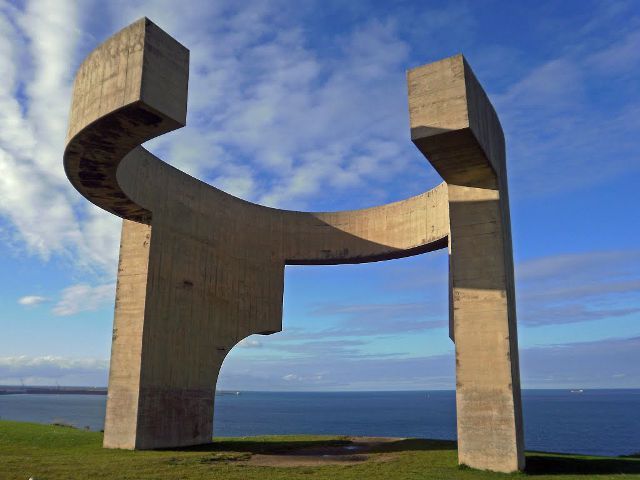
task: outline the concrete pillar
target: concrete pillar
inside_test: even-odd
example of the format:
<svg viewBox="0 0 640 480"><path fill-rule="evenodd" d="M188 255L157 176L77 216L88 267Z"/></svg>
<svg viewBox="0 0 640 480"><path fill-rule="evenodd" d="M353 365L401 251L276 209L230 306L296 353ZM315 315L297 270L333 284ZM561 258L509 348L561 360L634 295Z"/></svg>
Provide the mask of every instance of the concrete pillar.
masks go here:
<svg viewBox="0 0 640 480"><path fill-rule="evenodd" d="M510 246L505 245L506 241L501 216L500 190L454 185L449 185L450 217L451 226L450 243L450 272L452 288L452 308L456 356L456 392L459 462L476 468L510 472L524 468L524 460L515 310L513 303L511 277L507 270L512 268L506 256L510 254Z"/></svg>
<svg viewBox="0 0 640 480"><path fill-rule="evenodd" d="M449 200L450 306L450 335L456 346L456 391L459 462L475 468L506 472L524 469L524 449L520 390L512 252L504 141L504 137L497 116L486 95L462 55L408 71L409 99L412 140L447 183Z"/></svg>
<svg viewBox="0 0 640 480"><path fill-rule="evenodd" d="M160 214L150 225L124 220L122 233L104 443L104 447L146 449L194 445L208 443L212 440L215 388L219 371L228 352L243 338L252 333L270 333L280 329L284 266L264 265L260 279L273 285L273 295L263 288L251 287L245 273L245 261L227 253L224 248L185 234L175 225L168 225ZM257 300L248 295L246 290L263 293L262 305L256 305ZM266 307L274 311L265 314Z"/></svg>
<svg viewBox="0 0 640 480"><path fill-rule="evenodd" d="M105 423L104 446L112 448L136 448L136 442L142 350L142 335L144 323L151 226L127 220L123 220L121 239L113 333L109 374L109 385Z"/></svg>
<svg viewBox="0 0 640 480"><path fill-rule="evenodd" d="M146 449L192 445L210 442L212 437L214 397L216 380L226 353L236 342L236 332L212 332L212 328L206 328L207 311L196 312L198 303L194 297L201 293L202 283L197 271L183 272L192 265L189 261L168 262L171 257L191 255L189 250L174 243L165 249L166 233L145 224L124 220L121 244L104 442L104 447Z"/></svg>

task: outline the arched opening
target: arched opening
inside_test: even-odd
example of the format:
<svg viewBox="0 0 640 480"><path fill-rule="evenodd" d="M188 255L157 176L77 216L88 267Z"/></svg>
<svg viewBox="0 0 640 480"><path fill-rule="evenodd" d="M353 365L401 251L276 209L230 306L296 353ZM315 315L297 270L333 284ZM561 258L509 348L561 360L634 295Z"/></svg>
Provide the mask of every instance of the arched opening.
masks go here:
<svg viewBox="0 0 640 480"><path fill-rule="evenodd" d="M220 372L217 389L214 432L216 436L231 436L298 433L441 438L455 438L455 362L452 354L453 344L448 337L448 257L445 249L427 254L385 262L338 266L290 266L286 267L283 324L282 332L267 336L254 335L240 342L228 355Z"/></svg>

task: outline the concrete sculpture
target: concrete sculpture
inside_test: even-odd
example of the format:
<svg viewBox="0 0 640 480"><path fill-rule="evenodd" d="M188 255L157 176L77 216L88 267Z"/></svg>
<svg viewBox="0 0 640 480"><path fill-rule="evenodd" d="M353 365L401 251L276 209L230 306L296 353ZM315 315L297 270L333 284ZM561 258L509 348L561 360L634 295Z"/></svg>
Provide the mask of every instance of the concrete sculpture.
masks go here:
<svg viewBox="0 0 640 480"><path fill-rule="evenodd" d="M114 35L93 51L80 66L75 79L64 165L69 181L91 202L123 218L104 441L107 448L150 449L209 443L212 437L215 387L220 366L231 348L248 335L280 332L285 264L336 264L370 262L410 256L448 247L450 255L450 335L456 347L459 462L477 468L504 471L522 470L524 463L513 272L504 139L496 113L462 55L408 71L411 139L446 182L433 189L406 200L368 209L326 213L310 213L273 209L240 200L171 167L140 146L143 142L186 125L189 51L145 17Z"/></svg>

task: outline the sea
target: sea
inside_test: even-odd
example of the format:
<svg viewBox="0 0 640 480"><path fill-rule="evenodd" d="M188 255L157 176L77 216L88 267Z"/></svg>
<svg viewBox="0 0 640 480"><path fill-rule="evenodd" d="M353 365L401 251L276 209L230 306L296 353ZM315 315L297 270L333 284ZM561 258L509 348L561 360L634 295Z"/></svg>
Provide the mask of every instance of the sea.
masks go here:
<svg viewBox="0 0 640 480"><path fill-rule="evenodd" d="M357 392L255 392L243 391L216 395L214 435L223 437L271 434L321 434L456 439L455 391ZM640 389L622 390L523 390L525 441L527 450L613 456L640 453ZM106 397L101 395L40 394L0 395L0 419L45 423L64 423L99 431L103 428Z"/></svg>

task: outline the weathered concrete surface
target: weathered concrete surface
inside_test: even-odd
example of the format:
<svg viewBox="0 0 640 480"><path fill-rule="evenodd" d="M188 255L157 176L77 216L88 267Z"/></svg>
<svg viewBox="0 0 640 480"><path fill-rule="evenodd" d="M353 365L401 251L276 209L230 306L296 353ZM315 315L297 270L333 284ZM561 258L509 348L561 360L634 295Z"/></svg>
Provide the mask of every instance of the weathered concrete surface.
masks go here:
<svg viewBox="0 0 640 480"><path fill-rule="evenodd" d="M219 370L228 350L252 333L268 334L281 331L284 264L333 264L377 261L413 255L450 246L454 326L457 341L460 460L470 466L508 471L523 467L512 272L502 132L487 99L460 56L409 72L412 137L447 182L434 189L400 202L362 210L320 213L272 209L240 200L177 170L139 146L147 140L185 125L188 75L188 51L147 19L141 19L107 40L89 55L77 73L64 162L69 181L89 200L124 219L122 233L104 443L105 447L146 449L208 443L212 435L214 390ZM444 92L449 84L456 98Z"/></svg>

